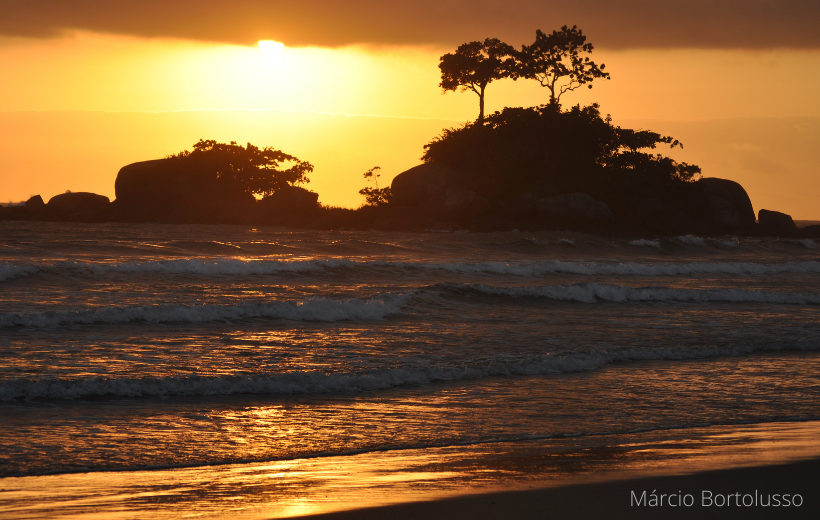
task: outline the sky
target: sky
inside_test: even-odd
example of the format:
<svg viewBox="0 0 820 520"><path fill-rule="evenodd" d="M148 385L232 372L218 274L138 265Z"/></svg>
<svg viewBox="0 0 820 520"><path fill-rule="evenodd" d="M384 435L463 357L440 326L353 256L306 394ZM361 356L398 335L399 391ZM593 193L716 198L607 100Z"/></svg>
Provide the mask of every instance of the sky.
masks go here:
<svg viewBox="0 0 820 520"><path fill-rule="evenodd" d="M446 129L476 118L478 106L474 93L441 92L438 58L466 41L497 37L516 47L533 42L536 28L549 32L566 24L581 27L595 48L591 58L606 65L613 79L561 98L565 105L598 102L616 124L668 133L684 142L684 149L668 152L676 159L700 164L705 176L731 178L746 186L755 207L787 212L799 219L820 219L820 173L813 151L820 149L820 3L805 1L578 0L570 5L553 1L435 1L396 2L307 0L300 2L237 0L233 2L195 1L0 0L0 201L19 201L39 193L46 199L65 191L92 191L114 198L114 179L119 168L132 162L162 157L188 148L200 138L272 146L315 164L309 188L318 192L322 203L356 208L361 202L362 172L381 165L382 183L418 163L425 143ZM532 80L501 80L487 87L487 111L546 103L547 92ZM281 42L285 48L271 50L258 46L260 39Z"/></svg>

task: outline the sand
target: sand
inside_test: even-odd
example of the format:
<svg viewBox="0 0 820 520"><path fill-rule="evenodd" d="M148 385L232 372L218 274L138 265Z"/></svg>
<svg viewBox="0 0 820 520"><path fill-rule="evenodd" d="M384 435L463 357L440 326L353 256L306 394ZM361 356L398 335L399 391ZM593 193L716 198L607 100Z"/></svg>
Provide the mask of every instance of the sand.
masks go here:
<svg viewBox="0 0 820 520"><path fill-rule="evenodd" d="M820 518L820 458L787 464L708 471L685 475L663 476L536 489L469 495L433 501L402 504L307 516L302 518L336 520L359 519L423 519L427 520L446 519L450 520L511 519L584 518L629 519L656 518L672 519L781 518ZM777 494L800 495L803 505L786 507L736 506L737 496L733 497L731 506L703 506L703 491L712 491L714 500L719 500L718 495L741 493L739 500L744 501L744 494L772 495ZM654 506L630 504L633 492L639 499L645 490L648 497L652 492L681 495L691 494L695 500L691 507Z"/></svg>

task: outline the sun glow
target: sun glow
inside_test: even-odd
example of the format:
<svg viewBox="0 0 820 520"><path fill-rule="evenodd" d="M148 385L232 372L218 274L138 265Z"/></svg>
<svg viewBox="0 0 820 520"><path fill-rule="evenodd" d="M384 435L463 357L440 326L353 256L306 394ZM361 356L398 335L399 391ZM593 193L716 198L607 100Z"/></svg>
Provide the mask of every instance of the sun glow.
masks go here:
<svg viewBox="0 0 820 520"><path fill-rule="evenodd" d="M261 40L257 43L261 49L267 53L272 54L277 54L282 51L284 47L284 43L271 40Z"/></svg>

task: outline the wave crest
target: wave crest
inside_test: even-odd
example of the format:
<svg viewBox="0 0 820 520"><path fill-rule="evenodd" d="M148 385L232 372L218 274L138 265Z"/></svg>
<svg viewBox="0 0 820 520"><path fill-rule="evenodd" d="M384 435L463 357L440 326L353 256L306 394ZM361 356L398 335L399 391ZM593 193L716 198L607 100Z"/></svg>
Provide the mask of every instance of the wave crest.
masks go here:
<svg viewBox="0 0 820 520"><path fill-rule="evenodd" d="M536 276L554 273L588 275L672 276L698 274L729 274L758 276L777 274L811 274L820 273L820 261L789 262L777 264L765 264L749 262L733 262L723 263L703 262L681 263L591 262L574 262L553 260L513 263L498 261L468 263L464 262L412 262L390 261L361 261L340 258L315 260L252 260L230 259L186 259L104 264L77 262L63 262L49 265L29 264L18 266L10 264L0 264L0 281L11 277L29 274L39 271L58 272L64 270L85 272L91 275L109 273L147 273L209 275L273 275L283 273L324 271L330 269L366 269L375 268L442 271L460 274L493 274L515 276ZM636 241L633 245L655 245L653 241Z"/></svg>
<svg viewBox="0 0 820 520"><path fill-rule="evenodd" d="M110 324L133 322L164 323L182 322L191 323L234 320L252 318L284 319L302 321L310 321L381 320L392 314L398 314L410 295L387 294L368 299L352 299L339 301L326 298L312 298L300 301L247 302L234 305L186 305L178 304L164 305L88 308L65 311L50 311L19 314L0 314L0 327L22 326L36 328L52 328L71 325Z"/></svg>
<svg viewBox="0 0 820 520"><path fill-rule="evenodd" d="M638 288L609 284L588 283L573 285L506 287L491 286L480 284L464 284L448 283L435 286L456 291L467 291L490 295L517 298L526 297L594 303L600 300L619 303L629 302L674 301L695 302L740 302L801 305L810 304L820 304L820 294L806 293L767 292L756 290L730 289L690 289L655 287Z"/></svg>
<svg viewBox="0 0 820 520"><path fill-rule="evenodd" d="M798 344L742 345L720 347L708 346L699 347L635 348L593 351L575 355L547 355L517 362L497 361L482 365L440 366L432 365L385 369L369 373L347 373L295 372L272 374L210 376L182 375L159 377L132 377L114 378L98 377L0 380L0 401L27 399L73 399L103 397L174 396L248 394L346 393L379 390L410 384L425 384L442 381L473 380L486 377L543 375L594 370L615 362L654 360L684 360L715 357L748 355L756 352L794 350L815 351L820 349L820 342L803 342Z"/></svg>

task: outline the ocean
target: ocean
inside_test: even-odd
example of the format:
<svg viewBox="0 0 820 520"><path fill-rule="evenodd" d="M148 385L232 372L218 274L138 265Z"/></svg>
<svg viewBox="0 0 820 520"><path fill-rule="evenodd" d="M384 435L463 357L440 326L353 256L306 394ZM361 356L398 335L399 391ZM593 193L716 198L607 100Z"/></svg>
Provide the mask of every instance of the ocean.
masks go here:
<svg viewBox="0 0 820 520"><path fill-rule="evenodd" d="M12 493L22 478L107 473L165 475L167 471L332 460L339 462L409 454L458 453L460 449L523 451L575 462L606 446L687 440L720 427L807 423L820 420L820 250L817 241L742 237L605 238L571 232L425 233L296 230L237 226L0 222L0 512L21 518L25 499ZM465 486L486 477L477 471ZM496 479L517 478L512 469Z"/></svg>

